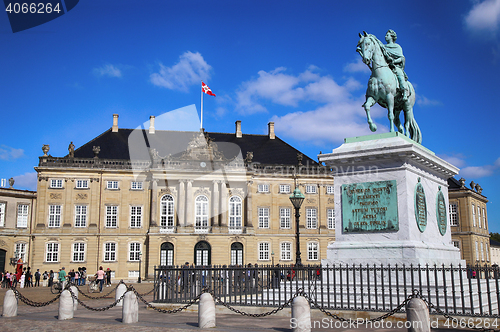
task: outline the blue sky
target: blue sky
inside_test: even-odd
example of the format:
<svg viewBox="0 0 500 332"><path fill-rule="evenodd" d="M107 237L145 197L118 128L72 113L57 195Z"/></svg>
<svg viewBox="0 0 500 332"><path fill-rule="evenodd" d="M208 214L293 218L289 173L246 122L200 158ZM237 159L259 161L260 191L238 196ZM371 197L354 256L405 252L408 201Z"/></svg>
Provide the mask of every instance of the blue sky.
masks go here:
<svg viewBox="0 0 500 332"><path fill-rule="evenodd" d="M328 152L342 144L344 138L370 134L362 107L369 71L355 51L359 33L364 30L383 40L387 29L395 30L406 57L406 72L416 91L415 117L423 133L423 145L461 169L459 176L480 184L489 200L488 209L490 231L500 232L500 169L498 85L500 74L500 0L472 1L330 1L178 1L84 0L63 16L40 26L13 34L6 13L0 15L0 110L2 117L0 136L0 178L16 178L16 188L36 190L36 167L43 143L49 144L51 156L65 156L70 140L78 147L110 128L113 113L119 113L119 128L134 128L148 120L150 115L158 116L172 110L193 104L200 110L200 80L204 80L218 97L204 97L204 129L214 132L233 132L235 120L241 120L243 133L265 134L268 121L274 121L277 135L315 159L319 151ZM381 133L388 131L387 112L375 106L372 113Z"/></svg>

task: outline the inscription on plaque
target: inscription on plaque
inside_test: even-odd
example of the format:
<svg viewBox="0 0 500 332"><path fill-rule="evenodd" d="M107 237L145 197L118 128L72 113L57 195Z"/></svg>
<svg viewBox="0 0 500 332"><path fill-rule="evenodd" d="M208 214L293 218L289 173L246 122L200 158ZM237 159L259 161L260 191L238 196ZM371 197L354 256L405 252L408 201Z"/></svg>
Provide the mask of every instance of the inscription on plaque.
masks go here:
<svg viewBox="0 0 500 332"><path fill-rule="evenodd" d="M388 181L368 182L342 185L342 228L345 233L350 233L355 232L359 233L372 232L390 232L399 230L398 215L397 190L397 185L396 180L390 180Z"/></svg>
<svg viewBox="0 0 500 332"><path fill-rule="evenodd" d="M427 224L427 212L426 199L424 189L421 183L421 179L418 177L418 182L415 188L414 202L415 210L415 216L418 228L421 232L425 231Z"/></svg>
<svg viewBox="0 0 500 332"><path fill-rule="evenodd" d="M444 196L441 190L441 186L439 186L439 189L437 194L436 203L436 207L437 223L439 230L440 234L443 236L445 235L447 228L447 222L446 205Z"/></svg>

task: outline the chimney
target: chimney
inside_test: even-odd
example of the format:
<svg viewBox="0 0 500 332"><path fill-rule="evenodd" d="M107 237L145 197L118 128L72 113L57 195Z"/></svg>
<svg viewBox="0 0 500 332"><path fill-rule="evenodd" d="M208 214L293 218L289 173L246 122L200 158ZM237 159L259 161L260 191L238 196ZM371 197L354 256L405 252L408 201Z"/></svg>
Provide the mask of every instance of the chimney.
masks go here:
<svg viewBox="0 0 500 332"><path fill-rule="evenodd" d="M155 124L154 126L155 120L155 116L150 116L150 123L149 130L149 134L154 134L155 132Z"/></svg>
<svg viewBox="0 0 500 332"><path fill-rule="evenodd" d="M113 114L113 121L112 132L118 132L118 119L119 115L117 114Z"/></svg>
<svg viewBox="0 0 500 332"><path fill-rule="evenodd" d="M275 139L274 126L274 122L269 122L268 125L268 133L269 139Z"/></svg>
<svg viewBox="0 0 500 332"><path fill-rule="evenodd" d="M239 120L235 122L236 126L236 138L242 138L241 124L241 120Z"/></svg>

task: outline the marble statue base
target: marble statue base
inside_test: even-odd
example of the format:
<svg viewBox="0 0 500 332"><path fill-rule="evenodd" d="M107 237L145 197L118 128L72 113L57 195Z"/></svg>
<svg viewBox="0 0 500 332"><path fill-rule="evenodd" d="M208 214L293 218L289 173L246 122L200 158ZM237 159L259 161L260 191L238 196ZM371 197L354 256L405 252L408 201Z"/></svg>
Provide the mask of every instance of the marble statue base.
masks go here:
<svg viewBox="0 0 500 332"><path fill-rule="evenodd" d="M449 264L465 266L465 261L460 259L460 250L453 246L447 213L448 207L447 179L459 173L457 168L436 156L433 152L397 132L345 139L344 144L329 154L321 154L318 159L332 169L335 182L334 187L336 241L327 247L327 258L321 262L325 265L342 264L378 264L450 265Z"/></svg>

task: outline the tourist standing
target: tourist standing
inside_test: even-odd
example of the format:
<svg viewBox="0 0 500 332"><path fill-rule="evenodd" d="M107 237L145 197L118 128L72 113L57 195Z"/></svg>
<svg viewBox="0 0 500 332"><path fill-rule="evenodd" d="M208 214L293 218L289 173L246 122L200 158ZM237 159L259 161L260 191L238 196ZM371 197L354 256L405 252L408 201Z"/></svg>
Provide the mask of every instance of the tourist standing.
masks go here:
<svg viewBox="0 0 500 332"><path fill-rule="evenodd" d="M36 287L40 287L40 280L41 274L38 268L37 271L36 270L34 277L35 275L35 282L34 286Z"/></svg>
<svg viewBox="0 0 500 332"><path fill-rule="evenodd" d="M106 273L106 287L110 287L111 285L111 272L110 268L107 268Z"/></svg>
<svg viewBox="0 0 500 332"><path fill-rule="evenodd" d="M48 287L51 287L53 284L54 273L53 270L50 270L48 277Z"/></svg>
<svg viewBox="0 0 500 332"><path fill-rule="evenodd" d="M65 287L66 279L67 273L66 275L65 267L62 267L59 273L58 278L62 288L60 289L64 289Z"/></svg>
<svg viewBox="0 0 500 332"><path fill-rule="evenodd" d="M100 266L98 271L96 273L96 277L99 284L99 287L101 293L102 291L103 286L105 279L105 273L102 266Z"/></svg>
<svg viewBox="0 0 500 332"><path fill-rule="evenodd" d="M49 272L45 271L44 272L42 275L42 286L45 287L47 286L48 278L48 273Z"/></svg>

